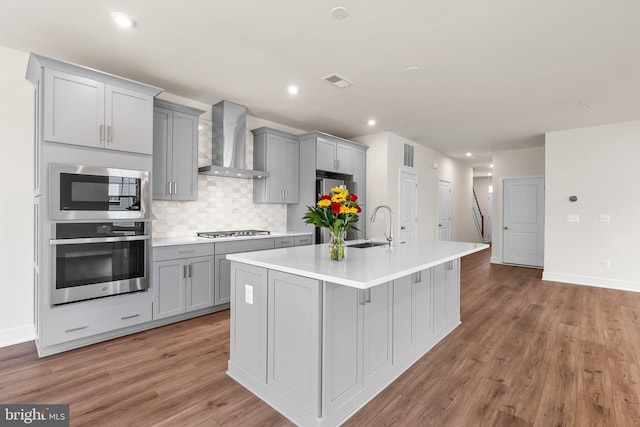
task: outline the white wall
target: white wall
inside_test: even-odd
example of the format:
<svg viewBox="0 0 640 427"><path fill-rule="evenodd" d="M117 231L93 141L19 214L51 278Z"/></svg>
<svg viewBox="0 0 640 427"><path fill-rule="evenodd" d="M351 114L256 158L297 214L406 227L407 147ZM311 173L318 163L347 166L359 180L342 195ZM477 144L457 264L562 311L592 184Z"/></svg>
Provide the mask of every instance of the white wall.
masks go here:
<svg viewBox="0 0 640 427"><path fill-rule="evenodd" d="M545 259L543 279L640 291L640 277L638 239L640 235L640 169L637 162L640 157L640 121L546 133ZM568 214L580 214L580 222L568 223L566 218ZM610 216L610 223L599 222L602 214ZM610 269L603 268L602 260L610 260ZM571 195L577 196L577 202L568 201Z"/></svg>
<svg viewBox="0 0 640 427"><path fill-rule="evenodd" d="M471 211L471 200L473 175L471 168L436 151L417 143L405 139L393 133L386 132L377 134L359 137L353 139L371 147L367 151L367 208L370 213L377 205L388 204L397 214L399 203L398 197L399 187L399 170L403 169L415 173L418 178L418 238L424 240L437 239L437 186L438 178L452 182L452 240L478 242L480 238L475 231ZM379 238L388 228L386 216L384 222L368 223L367 238ZM403 146L405 142L414 146L414 168L403 167ZM438 169L431 168L434 162L440 163ZM398 235L398 225L396 220L394 234Z"/></svg>
<svg viewBox="0 0 640 427"><path fill-rule="evenodd" d="M33 86L24 78L29 54L5 48L0 46L0 149L2 153L0 157L0 192L3 196L3 202L0 211L0 347L33 339L33 255L33 167L34 91Z"/></svg>
<svg viewBox="0 0 640 427"><path fill-rule="evenodd" d="M493 177L473 177L473 188L474 188L480 209L483 215L488 212L487 205L487 198L489 186L493 185Z"/></svg>
<svg viewBox="0 0 640 427"><path fill-rule="evenodd" d="M533 148L496 152L493 153L493 182L494 194L493 198L492 243L492 256L491 261L497 263L502 262L502 198L501 179L509 177L540 176L545 176L545 147L535 147Z"/></svg>

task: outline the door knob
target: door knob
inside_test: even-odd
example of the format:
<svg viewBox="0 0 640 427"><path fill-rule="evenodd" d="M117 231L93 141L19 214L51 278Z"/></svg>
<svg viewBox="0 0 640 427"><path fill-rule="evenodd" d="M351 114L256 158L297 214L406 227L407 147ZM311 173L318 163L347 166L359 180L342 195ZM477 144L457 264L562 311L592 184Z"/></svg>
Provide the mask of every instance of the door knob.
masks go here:
<svg viewBox="0 0 640 427"><path fill-rule="evenodd" d="M442 224L438 224L438 227L442 227Z"/></svg>
<svg viewBox="0 0 640 427"><path fill-rule="evenodd" d="M401 230L405 230L406 229L405 226L401 226Z"/></svg>
<svg viewBox="0 0 640 427"><path fill-rule="evenodd" d="M506 226L505 225L504 230L508 230L508 227Z"/></svg>

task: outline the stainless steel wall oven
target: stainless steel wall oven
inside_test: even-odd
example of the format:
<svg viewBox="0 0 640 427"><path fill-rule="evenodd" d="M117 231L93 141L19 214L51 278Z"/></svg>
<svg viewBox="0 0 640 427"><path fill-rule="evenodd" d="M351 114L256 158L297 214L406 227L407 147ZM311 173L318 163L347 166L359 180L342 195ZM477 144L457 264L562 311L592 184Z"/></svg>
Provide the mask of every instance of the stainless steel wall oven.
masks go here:
<svg viewBox="0 0 640 427"><path fill-rule="evenodd" d="M145 290L149 287L148 259L151 248L151 242L147 222L118 221L116 222L62 223L52 223L51 260L52 304L56 305L120 294Z"/></svg>

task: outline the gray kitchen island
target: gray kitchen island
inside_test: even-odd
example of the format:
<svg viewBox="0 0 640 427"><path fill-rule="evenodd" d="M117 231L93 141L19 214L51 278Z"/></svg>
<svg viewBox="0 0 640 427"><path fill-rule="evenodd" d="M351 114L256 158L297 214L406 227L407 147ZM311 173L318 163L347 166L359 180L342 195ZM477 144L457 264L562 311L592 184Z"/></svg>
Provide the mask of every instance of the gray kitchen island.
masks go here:
<svg viewBox="0 0 640 427"><path fill-rule="evenodd" d="M487 244L443 241L420 241L413 243L365 248L350 248L344 261L330 261L326 245L318 245L227 255L231 263L231 329L228 375L299 426L332 426L341 424L388 385L460 324L460 257L488 248Z"/></svg>

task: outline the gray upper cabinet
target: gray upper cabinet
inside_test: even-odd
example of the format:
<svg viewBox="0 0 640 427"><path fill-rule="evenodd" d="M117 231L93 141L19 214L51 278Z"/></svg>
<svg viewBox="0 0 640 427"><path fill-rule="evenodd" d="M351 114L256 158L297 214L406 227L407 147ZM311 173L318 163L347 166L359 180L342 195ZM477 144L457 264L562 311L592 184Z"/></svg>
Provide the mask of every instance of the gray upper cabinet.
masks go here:
<svg viewBox="0 0 640 427"><path fill-rule="evenodd" d="M162 89L88 68L36 54L30 54L26 76L36 87L37 93L36 107L40 107L36 114L37 141L60 143L96 148L146 154L152 154L153 140L153 99Z"/></svg>
<svg viewBox="0 0 640 427"><path fill-rule="evenodd" d="M299 202L300 160L300 143L296 136L277 130L263 127L251 131L254 135L254 155L253 162L255 170L266 170L269 174L269 178L254 180L254 203L274 203L295 204Z"/></svg>
<svg viewBox="0 0 640 427"><path fill-rule="evenodd" d="M317 138L317 143L316 147L317 153L317 158L316 169L319 170L349 175L353 175L354 171L354 150L352 146L340 142L322 138Z"/></svg>
<svg viewBox="0 0 640 427"><path fill-rule="evenodd" d="M44 140L47 141L147 154L152 153L152 111L153 97L149 95L56 70L44 69Z"/></svg>
<svg viewBox="0 0 640 427"><path fill-rule="evenodd" d="M204 111L156 99L153 114L153 200L197 200L198 117Z"/></svg>

